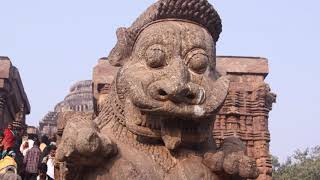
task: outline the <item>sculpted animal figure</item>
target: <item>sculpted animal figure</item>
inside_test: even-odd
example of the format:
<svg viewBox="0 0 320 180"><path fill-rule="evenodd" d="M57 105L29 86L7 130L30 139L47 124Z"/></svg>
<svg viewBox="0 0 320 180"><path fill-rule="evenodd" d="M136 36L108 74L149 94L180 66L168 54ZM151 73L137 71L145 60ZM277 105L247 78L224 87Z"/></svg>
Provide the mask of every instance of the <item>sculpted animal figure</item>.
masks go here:
<svg viewBox="0 0 320 180"><path fill-rule="evenodd" d="M57 154L57 159L66 163L69 170L66 179L160 179L181 179L189 180L206 179L211 180L256 178L258 174L255 161L245 155L245 147L241 141L236 138L227 138L221 148L217 149L212 136L212 126L215 115L227 94L229 82L227 77L218 77L215 67L216 60L215 47L221 31L221 21L219 16L212 6L205 0L160 0L147 9L129 28L119 28L117 32L118 42L108 57L111 64L121 67L114 81L110 95L100 107L98 116L93 120L89 117L76 117L66 125Z"/></svg>

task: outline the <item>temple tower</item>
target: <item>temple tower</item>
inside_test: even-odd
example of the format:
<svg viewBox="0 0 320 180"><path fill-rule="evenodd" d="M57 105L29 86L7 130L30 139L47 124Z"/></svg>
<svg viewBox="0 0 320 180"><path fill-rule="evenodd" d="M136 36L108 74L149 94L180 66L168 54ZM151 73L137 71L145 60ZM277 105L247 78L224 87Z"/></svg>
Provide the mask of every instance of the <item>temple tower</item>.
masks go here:
<svg viewBox="0 0 320 180"><path fill-rule="evenodd" d="M49 136L52 136L60 130L57 126L60 112L61 113L68 112L93 112L93 104L92 85L92 81L90 80L83 80L85 81L80 81L71 86L70 90L68 94L64 99L64 100L59 103L55 106L54 111L51 111L47 113L39 124L40 135L41 134L45 134Z"/></svg>

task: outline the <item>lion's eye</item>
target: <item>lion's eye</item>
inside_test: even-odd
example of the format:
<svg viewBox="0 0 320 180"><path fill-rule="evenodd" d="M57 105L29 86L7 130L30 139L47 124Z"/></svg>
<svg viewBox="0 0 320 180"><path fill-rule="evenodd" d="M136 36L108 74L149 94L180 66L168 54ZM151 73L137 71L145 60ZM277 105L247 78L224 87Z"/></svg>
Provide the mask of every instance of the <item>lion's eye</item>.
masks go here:
<svg viewBox="0 0 320 180"><path fill-rule="evenodd" d="M166 55L164 49L161 45L154 45L150 47L149 47L146 52L146 62L149 67L154 68L158 68L166 65Z"/></svg>
<svg viewBox="0 0 320 180"><path fill-rule="evenodd" d="M203 51L205 50L195 50L190 52L189 52L186 60L189 68L193 71L199 74L200 74L204 73L207 69L209 61L207 54Z"/></svg>

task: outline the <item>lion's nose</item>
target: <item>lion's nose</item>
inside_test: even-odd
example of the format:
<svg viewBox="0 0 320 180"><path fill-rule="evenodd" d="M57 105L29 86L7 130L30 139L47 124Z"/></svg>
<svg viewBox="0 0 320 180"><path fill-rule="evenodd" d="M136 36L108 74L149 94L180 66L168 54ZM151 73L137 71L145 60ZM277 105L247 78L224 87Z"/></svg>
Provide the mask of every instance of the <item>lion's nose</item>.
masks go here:
<svg viewBox="0 0 320 180"><path fill-rule="evenodd" d="M174 89L174 91L168 93L168 99L176 103L184 103L193 104L191 103L196 97L196 93L191 91L191 89L187 86L185 84Z"/></svg>
<svg viewBox="0 0 320 180"><path fill-rule="evenodd" d="M178 103L193 104L201 104L205 98L205 91L201 88L193 83L179 84L172 83L172 82L159 81L154 83L151 86L150 90L150 94L154 99L162 101L166 101L169 100L175 103L180 104Z"/></svg>

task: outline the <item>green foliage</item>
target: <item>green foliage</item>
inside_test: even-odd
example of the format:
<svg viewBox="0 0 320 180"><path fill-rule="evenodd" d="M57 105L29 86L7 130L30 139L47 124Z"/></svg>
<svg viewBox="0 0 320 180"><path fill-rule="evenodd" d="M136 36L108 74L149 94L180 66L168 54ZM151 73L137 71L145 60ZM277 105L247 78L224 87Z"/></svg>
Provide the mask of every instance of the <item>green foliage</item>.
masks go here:
<svg viewBox="0 0 320 180"><path fill-rule="evenodd" d="M273 156L272 158L273 168L273 179L278 180L320 180L320 146L316 146L316 147L309 149L308 147L307 149L303 151L299 150L295 151L295 153L287 159L285 163L281 164L279 163L278 158Z"/></svg>

